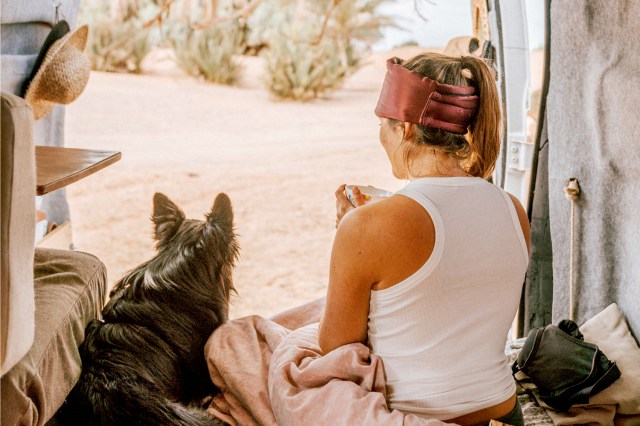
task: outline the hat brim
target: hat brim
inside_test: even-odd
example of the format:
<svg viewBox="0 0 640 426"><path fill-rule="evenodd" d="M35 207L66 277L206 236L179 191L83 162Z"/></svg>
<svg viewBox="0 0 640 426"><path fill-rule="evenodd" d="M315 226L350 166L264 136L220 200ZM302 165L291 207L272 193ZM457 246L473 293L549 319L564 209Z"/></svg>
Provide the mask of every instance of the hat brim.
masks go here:
<svg viewBox="0 0 640 426"><path fill-rule="evenodd" d="M41 96L40 89L43 82L43 78L47 71L53 64L56 57L63 49L71 47L75 49L79 52L83 52L86 46L88 35L88 25L83 25L69 32L53 43L47 52L40 66L27 89L24 98L31 107L37 120L43 117L51 111L56 103ZM77 93L68 103L77 97L85 87L88 80L88 75L86 76L79 76L81 79L78 84Z"/></svg>

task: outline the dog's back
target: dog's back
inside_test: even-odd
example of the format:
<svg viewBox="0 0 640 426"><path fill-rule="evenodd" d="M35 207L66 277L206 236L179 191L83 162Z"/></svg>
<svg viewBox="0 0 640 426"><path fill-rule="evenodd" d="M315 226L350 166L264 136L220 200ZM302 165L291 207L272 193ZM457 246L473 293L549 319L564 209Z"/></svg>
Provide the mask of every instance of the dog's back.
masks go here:
<svg viewBox="0 0 640 426"><path fill-rule="evenodd" d="M186 390L189 384L184 378L184 368L172 347L146 328L128 324L111 324L93 320L87 328L85 340L81 347L83 366L82 377L70 395L65 422L69 424L126 425L137 424L160 425L217 425L222 424L200 409L184 406L185 398L179 392Z"/></svg>
<svg viewBox="0 0 640 426"><path fill-rule="evenodd" d="M79 381L70 395L65 412L65 420L72 424L123 425L139 424L216 425L221 423L204 411L189 404L216 391L209 377L203 351L204 345L211 332L227 318L229 297L233 288L231 273L238 251L233 230L231 205L227 196L220 193L205 221L186 220L181 210L162 194L155 194L153 219L158 252L154 258L133 270L117 283L103 312L103 321L94 320L86 328L85 339L80 348L83 369Z"/></svg>

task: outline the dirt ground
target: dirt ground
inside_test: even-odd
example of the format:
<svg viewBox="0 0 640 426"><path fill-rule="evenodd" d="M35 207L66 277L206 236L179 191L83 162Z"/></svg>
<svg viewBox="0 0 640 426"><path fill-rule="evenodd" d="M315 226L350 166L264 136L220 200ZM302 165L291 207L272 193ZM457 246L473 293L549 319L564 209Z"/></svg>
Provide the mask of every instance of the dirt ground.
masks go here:
<svg viewBox="0 0 640 426"><path fill-rule="evenodd" d="M235 284L238 292L231 309L232 318L253 314L266 316L325 295L330 252L335 229L335 190L342 183L367 184L391 190L399 189L405 183L392 177L385 153L378 143L378 122L373 112L385 70L385 61L392 53L371 54L367 64L348 80L343 88L327 98L306 103L275 101L261 85L261 66L259 58L245 58L245 73L238 87L219 86L184 76L163 52L156 52L145 65L145 75L130 75L93 72L85 92L66 110L66 146L122 151L122 160L102 171L70 186L68 190L72 214L73 238L76 249L95 254L106 264L111 285L127 271L153 255L152 227L150 219L153 192L163 192L181 206L188 217L200 217L209 210L217 193L225 191L232 199L241 252L235 275ZM405 48L392 54L406 58L423 50L418 48ZM533 86L539 85L539 76L534 73ZM537 54L533 66L540 66Z"/></svg>

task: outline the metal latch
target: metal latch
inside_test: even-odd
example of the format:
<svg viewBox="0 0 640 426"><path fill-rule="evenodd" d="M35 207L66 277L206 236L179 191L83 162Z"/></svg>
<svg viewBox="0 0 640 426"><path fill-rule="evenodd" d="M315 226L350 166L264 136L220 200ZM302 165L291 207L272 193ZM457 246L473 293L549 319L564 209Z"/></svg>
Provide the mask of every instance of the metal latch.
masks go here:
<svg viewBox="0 0 640 426"><path fill-rule="evenodd" d="M531 170L532 168L532 164L534 147L534 143L512 140L509 145L508 154L508 159L507 163L509 168L522 171Z"/></svg>

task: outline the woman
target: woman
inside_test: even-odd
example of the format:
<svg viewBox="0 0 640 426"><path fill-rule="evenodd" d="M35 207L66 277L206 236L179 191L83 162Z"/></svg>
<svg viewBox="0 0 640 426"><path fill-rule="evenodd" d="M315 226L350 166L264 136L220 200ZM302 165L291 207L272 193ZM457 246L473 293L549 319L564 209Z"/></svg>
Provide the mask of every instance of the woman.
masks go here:
<svg viewBox="0 0 640 426"><path fill-rule="evenodd" d="M515 396L515 385L504 354L506 338L517 309L528 260L529 227L526 215L518 200L485 180L490 176L498 156L500 140L500 106L493 74L483 61L474 57L453 58L429 52L406 61L393 58L387 62L387 73L375 113L380 119L380 142L389 158L395 178L410 180L406 186L391 197L365 206L362 194L355 190L357 209L345 197L343 184L336 193L339 223L332 252L328 293L319 332L319 342L324 354L349 342L364 342L383 360L387 381L387 400L391 409L466 425L484 424L495 418L513 425L522 425L522 413Z"/></svg>

